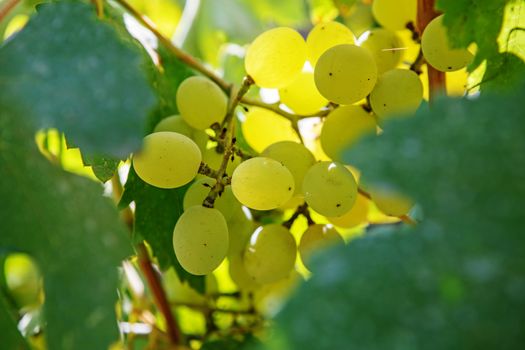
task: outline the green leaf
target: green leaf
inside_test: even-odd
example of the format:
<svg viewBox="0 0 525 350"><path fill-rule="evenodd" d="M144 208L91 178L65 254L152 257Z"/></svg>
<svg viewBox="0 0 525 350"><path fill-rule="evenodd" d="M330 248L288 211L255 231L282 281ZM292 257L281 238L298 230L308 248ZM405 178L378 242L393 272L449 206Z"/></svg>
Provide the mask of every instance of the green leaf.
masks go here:
<svg viewBox="0 0 525 350"><path fill-rule="evenodd" d="M260 345L260 341L252 335L248 334L242 338L225 337L225 338L207 341L202 346L201 350L235 350L252 349L257 347Z"/></svg>
<svg viewBox="0 0 525 350"><path fill-rule="evenodd" d="M103 156L95 155L86 155L82 154L83 163L87 166L91 166L94 174L103 183L111 179L117 170L120 160Z"/></svg>
<svg viewBox="0 0 525 350"><path fill-rule="evenodd" d="M134 241L138 242L144 239L149 243L162 269L165 270L172 266L174 267L181 281L187 281L195 289L201 293L205 292L204 276L196 276L192 275L183 269L176 258L173 247L173 230L178 219L183 211L183 200L184 194L188 186L174 189L161 189L147 184L138 177L131 166L125 186L124 187L124 192L118 207L123 208L129 205L133 201L135 205Z"/></svg>
<svg viewBox="0 0 525 350"><path fill-rule="evenodd" d="M0 329L2 333L2 345L5 349L22 350L22 349L26 350L30 349L28 345L22 336L17 329L17 325L13 316L9 311L9 307L7 302L4 298L3 294L0 290Z"/></svg>
<svg viewBox="0 0 525 350"><path fill-rule="evenodd" d="M47 322L46 331L47 342L50 349L104 349L118 337L114 308L117 295L116 290L118 284L117 267L130 251L126 230L121 223L115 205L102 196L102 186L87 179L72 175L50 164L39 152L33 140L34 136L29 121L23 117L17 105L10 109L0 109L0 197L5 205L1 205L0 216L2 231L0 238L0 248L26 252L34 257L44 274L45 296L44 314Z"/></svg>
<svg viewBox="0 0 525 350"><path fill-rule="evenodd" d="M445 99L436 102L431 110L421 109L415 118L391 121L384 126L384 133L379 137L366 139L348 152L346 160L357 166L369 183L384 183L396 186L417 200L425 212L425 220L414 228L403 226L368 232L367 236L324 253L314 262L313 277L303 285L279 317L280 334L291 349L311 348L320 349L518 349L525 341L525 238L523 234L525 198L525 121L523 117L524 87L511 97L486 96L474 101Z"/></svg>
<svg viewBox="0 0 525 350"><path fill-rule="evenodd" d="M54 127L62 131L85 152L89 153L110 155L119 158L125 158L132 151L139 148L144 129L144 121L154 102L153 94L142 69L142 56L139 48L128 39L122 39L110 25L98 19L92 6L79 2L57 2L39 6L37 14L32 17L24 29L0 48L0 108L9 105L18 105L24 118L30 118L37 128Z"/></svg>

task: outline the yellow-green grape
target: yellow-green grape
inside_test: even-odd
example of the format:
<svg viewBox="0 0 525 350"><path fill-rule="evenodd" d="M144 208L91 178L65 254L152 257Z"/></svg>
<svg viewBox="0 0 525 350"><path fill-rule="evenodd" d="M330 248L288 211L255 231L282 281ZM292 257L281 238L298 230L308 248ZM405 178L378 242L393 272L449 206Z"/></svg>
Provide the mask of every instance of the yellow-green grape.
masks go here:
<svg viewBox="0 0 525 350"><path fill-rule="evenodd" d="M339 227L346 228L351 228L356 226L367 222L368 214L370 206L370 202L367 198L360 194L359 193L351 210L345 214L339 217L327 217L328 221L334 225Z"/></svg>
<svg viewBox="0 0 525 350"><path fill-rule="evenodd" d="M360 36L370 28L374 26L375 21L372 12L372 8L371 4L359 1L353 4L349 12L345 15L343 15L345 23L350 29L356 37Z"/></svg>
<svg viewBox="0 0 525 350"><path fill-rule="evenodd" d="M265 109L252 107L245 116L245 120L241 126L244 137L251 148L252 148L257 152L261 152L267 147L273 143L286 140L300 142L300 140L297 134L294 130L290 121L279 115L271 111Z"/></svg>
<svg viewBox="0 0 525 350"><path fill-rule="evenodd" d="M338 244L344 244L344 241L340 234L330 225L313 224L315 225L310 225L301 237L298 249L304 265L310 269L309 258L310 260L312 254L331 245Z"/></svg>
<svg viewBox="0 0 525 350"><path fill-rule="evenodd" d="M374 0L372 4L372 12L376 20L385 28L393 31L405 29L408 23L414 24L416 20L417 6L417 0Z"/></svg>
<svg viewBox="0 0 525 350"><path fill-rule="evenodd" d="M353 45L338 45L327 50L319 59L315 67L314 76L316 85L320 93L330 101L340 104L351 104L359 101L367 96L373 88L377 79L377 66L372 55L367 49Z"/></svg>
<svg viewBox="0 0 525 350"><path fill-rule="evenodd" d="M331 158L338 161L341 160L341 152L350 147L363 136L376 133L376 122L373 116L368 113L359 106L344 106L336 109L328 115L323 124L320 136L320 140L323 151Z"/></svg>
<svg viewBox="0 0 525 350"><path fill-rule="evenodd" d="M246 270L250 276L252 276L257 283L263 284L275 282L289 275L294 266L297 252L297 248L295 240L291 233L284 226L276 224L272 224L258 227L251 236L249 244L245 250L244 255L244 263Z"/></svg>
<svg viewBox="0 0 525 350"><path fill-rule="evenodd" d="M176 257L183 268L187 271L195 275L205 275L210 273L219 266L226 256L228 249L229 235L226 221L220 211L214 208L209 208L201 206L193 206L184 211L178 220L175 226L173 236L173 244Z"/></svg>
<svg viewBox="0 0 525 350"><path fill-rule="evenodd" d="M207 164L210 167L215 170L219 169L222 163L224 157L224 153L219 153L216 151L216 147L212 147L205 150L203 154L203 162ZM226 173L230 175L232 174L234 169L241 163L241 158L237 156L234 156L233 161L230 156L227 164Z"/></svg>
<svg viewBox="0 0 525 350"><path fill-rule="evenodd" d="M423 33L421 40L421 46L426 62L438 70L445 72L449 72L458 70L466 66L471 62L473 55L466 49L453 49L450 45L447 33L447 29L443 24L443 15L442 15L435 18L428 24Z"/></svg>
<svg viewBox="0 0 525 350"><path fill-rule="evenodd" d="M201 152L195 142L186 136L178 133L164 131L154 133L145 137L142 150L134 155L133 160L133 166L137 174L142 180L151 185L161 188L174 188L182 186L190 182L197 174L202 158Z"/></svg>
<svg viewBox="0 0 525 350"><path fill-rule="evenodd" d="M193 76L184 80L180 85L176 94L176 100L177 106L182 117L187 124L196 129L201 130L208 128L215 123L220 123L226 115L228 103L227 97L221 89L213 81L201 76Z"/></svg>
<svg viewBox="0 0 525 350"><path fill-rule="evenodd" d="M238 166L233 173L231 181L231 187L236 198L244 205L250 208L258 210L269 210L277 208L287 202L293 195L295 188L294 179L292 174L284 165L277 161L266 157L255 157L245 161Z"/></svg>
<svg viewBox="0 0 525 350"><path fill-rule="evenodd" d="M315 158L311 152L302 144L290 141L284 141L275 143L266 148L261 154L261 156L273 159L281 163L290 171L293 176L295 185L295 194L301 193L302 182L305 174L308 170L315 162Z"/></svg>
<svg viewBox="0 0 525 350"><path fill-rule="evenodd" d="M257 311L261 314L271 318L275 316L278 311L282 310L283 305L288 300L290 295L297 287L303 278L296 270L292 270L290 274L274 283L265 284L255 291L253 299L254 305Z"/></svg>
<svg viewBox="0 0 525 350"><path fill-rule="evenodd" d="M260 288L260 285L255 281L254 277L250 276L246 270L243 259L243 255L238 254L229 257L229 274L232 280L241 290L250 291L254 291Z"/></svg>
<svg viewBox="0 0 525 350"><path fill-rule="evenodd" d="M211 188L215 185L216 181L215 179L207 178L203 178L196 181L189 187L184 196L183 205L184 210L196 205L202 205L204 200L209 193ZM226 186L221 195L216 198L214 205L214 207L221 212L226 220L229 220L232 216L236 208L240 207L240 203L235 199L230 186Z"/></svg>
<svg viewBox="0 0 525 350"><path fill-rule="evenodd" d="M308 49L308 55L310 63L315 66L320 56L326 52L329 49L335 46L343 44L354 44L355 40L353 34L349 28L342 24L337 22L331 21L332 22L321 23L317 24L309 33L306 42Z"/></svg>
<svg viewBox="0 0 525 350"><path fill-rule="evenodd" d="M315 84L313 72L302 72L291 84L279 90L279 94L281 102L298 114L302 114L304 115L316 113L322 108L327 105L328 101L319 93Z"/></svg>
<svg viewBox="0 0 525 350"><path fill-rule="evenodd" d="M405 69L393 69L380 76L376 85L370 95L370 104L373 111L380 117L386 117L394 115L400 115L413 114L418 108L423 98L423 86L418 75L414 71Z"/></svg>
<svg viewBox="0 0 525 350"><path fill-rule="evenodd" d="M353 206L355 202L357 194L357 184L351 172L343 165L339 163L326 161L320 162L312 166L305 175L303 183L303 191L306 203L314 210L320 214L325 216L336 217L341 216L348 212Z"/></svg>
<svg viewBox="0 0 525 350"><path fill-rule="evenodd" d="M381 74L386 71L396 68L401 61L403 56L402 44L400 38L392 31L384 29L374 29L369 32L367 39L360 46L367 49L372 53L378 68L378 73Z"/></svg>
<svg viewBox="0 0 525 350"><path fill-rule="evenodd" d="M245 62L245 67L246 71L254 80L258 86L266 88L280 88L290 84L300 73L306 60L307 53L307 49L305 41L299 33L293 29L285 27L278 27L264 32L255 39L249 47L246 53Z"/></svg>
<svg viewBox="0 0 525 350"><path fill-rule="evenodd" d="M202 151L206 150L206 146L209 139L209 136L203 131L194 129L185 122L180 115L172 115L161 120L155 127L154 132L168 131L175 132L179 133L188 137L195 141L195 142L199 147Z"/></svg>
<svg viewBox="0 0 525 350"><path fill-rule="evenodd" d="M244 211L243 211L241 207L237 207L234 211L233 215L227 222L229 234L229 241L228 256L231 256L241 254L248 242L251 235L255 229L253 221L248 218Z"/></svg>
<svg viewBox="0 0 525 350"><path fill-rule="evenodd" d="M41 276L38 268L32 258L26 254L20 253L14 253L16 254L11 254L5 259L4 266L4 270L6 286L9 293L12 298L20 308L27 306L39 304L39 297L42 285Z"/></svg>
<svg viewBox="0 0 525 350"><path fill-rule="evenodd" d="M386 214L386 215L399 217L407 214L413 206L414 202L410 198L396 190L385 186L386 187L377 187L370 190L370 194L373 201L379 210Z"/></svg>

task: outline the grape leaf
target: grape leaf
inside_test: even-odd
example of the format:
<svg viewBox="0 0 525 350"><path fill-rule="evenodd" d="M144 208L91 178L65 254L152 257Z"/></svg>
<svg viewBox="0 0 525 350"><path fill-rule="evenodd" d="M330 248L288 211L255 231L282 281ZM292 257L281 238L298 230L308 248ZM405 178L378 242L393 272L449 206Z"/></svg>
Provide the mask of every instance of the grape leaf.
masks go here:
<svg viewBox="0 0 525 350"><path fill-rule="evenodd" d="M132 151L139 147L144 129L144 120L154 104L154 97L142 68L143 61L140 49L128 40L122 39L109 23L97 19L93 6L79 2L58 2L40 5L37 12L20 32L0 47L0 106L13 104L19 105L25 118L31 118L37 128L54 127L62 131L85 152L125 158Z"/></svg>
<svg viewBox="0 0 525 350"><path fill-rule="evenodd" d="M124 189L123 195L119 204L120 208L126 207L133 201L135 205L134 240L138 242L144 239L149 243L162 269L167 270L170 266L174 267L181 281L187 281L195 289L201 293L205 293L205 283L204 276L194 276L183 269L176 258L173 247L173 230L178 219L184 210L182 205L184 194L188 186L174 189L161 189L147 184L138 177L131 166Z"/></svg>
<svg viewBox="0 0 525 350"><path fill-rule="evenodd" d="M120 160L108 157L97 155L88 155L82 154L83 164L87 166L91 166L94 174L103 183L111 179L117 170Z"/></svg>
<svg viewBox="0 0 525 350"><path fill-rule="evenodd" d="M109 199L101 197L103 190L101 186L87 179L70 174L52 165L40 154L35 143L30 141L34 138L30 121L24 118L23 109L17 106L0 110L0 197L4 204L0 209L0 219L2 230L0 245L4 250L23 251L33 256L43 272L45 285L45 299L44 312L47 323L45 332L49 349L104 349L118 337L114 308L117 296L116 289L118 284L117 267L122 259L131 253L126 230L121 223L116 209Z"/></svg>
<svg viewBox="0 0 525 350"><path fill-rule="evenodd" d="M314 276L303 285L278 318L279 338L292 349L308 348L323 349L519 349L525 341L525 238L523 234L525 198L525 150L523 108L525 88L520 88L515 95L508 97L486 95L475 101L446 99L436 102L431 110L421 108L416 117L386 123L382 137L368 138L348 151L345 159L360 168L367 182L393 184L417 200L424 210L425 220L416 227L401 226L371 232L363 238L324 253L313 264Z"/></svg>
<svg viewBox="0 0 525 350"><path fill-rule="evenodd" d="M15 321L13 317L9 312L8 304L4 298L3 294L0 290L0 328L2 331L2 346L6 348L4 349L22 350L22 349L26 350L30 349L22 336L19 332Z"/></svg>

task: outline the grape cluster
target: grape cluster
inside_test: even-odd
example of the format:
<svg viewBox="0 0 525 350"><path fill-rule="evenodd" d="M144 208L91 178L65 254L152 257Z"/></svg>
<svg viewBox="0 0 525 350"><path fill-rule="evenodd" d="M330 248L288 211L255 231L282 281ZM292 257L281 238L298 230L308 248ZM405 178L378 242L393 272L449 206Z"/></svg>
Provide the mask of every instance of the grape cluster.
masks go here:
<svg viewBox="0 0 525 350"><path fill-rule="evenodd" d="M209 275L228 257L230 277L241 289L252 290L290 278L296 264L297 251L307 269L312 252L326 245L345 242L339 232L367 223L373 211L400 220L413 206L411 199L387 187L367 187L359 181L359 172L343 161L342 152L365 135L381 134L381 120L398 115L414 114L423 100L423 86L419 75L403 62L403 41L396 32L415 20L415 1L404 0L405 6L378 0L373 2L373 14L382 27L370 31L358 42L351 30L339 22L318 23L309 33L306 40L294 29L282 27L271 29L258 36L247 49L245 63L247 77L241 90L245 92L250 85L277 90L286 113L279 113L269 105L257 104L239 112L239 119L235 117L236 106L244 101L242 93L225 92L210 79L200 76L191 77L182 82L176 94L176 101L180 114L164 118L151 134L145 137L143 149L133 156L133 167L140 178L151 185L162 188L177 188L192 182L184 197L184 211L174 227L173 240L175 255L184 269L195 275ZM450 48L441 16L430 23L421 38L421 50L428 64L442 71L454 71L466 66L472 58L470 51ZM306 143L298 132L298 120L308 117L319 120L320 131ZM297 208L289 220L263 219L269 213ZM242 149L235 144L234 129L239 121L241 131L251 150ZM298 236L290 232L295 219L302 215L309 223Z"/></svg>

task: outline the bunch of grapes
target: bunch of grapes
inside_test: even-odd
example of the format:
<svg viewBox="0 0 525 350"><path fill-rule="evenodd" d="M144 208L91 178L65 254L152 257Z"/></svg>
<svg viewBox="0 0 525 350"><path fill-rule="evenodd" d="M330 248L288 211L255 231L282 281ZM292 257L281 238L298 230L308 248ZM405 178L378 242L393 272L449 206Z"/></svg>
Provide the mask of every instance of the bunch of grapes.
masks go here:
<svg viewBox="0 0 525 350"><path fill-rule="evenodd" d="M145 137L143 149L133 156L133 166L138 176L148 184L161 188L178 188L190 183L184 198L184 211L173 229L173 246L177 259L185 270L196 275L209 275L228 257L230 277L241 289L251 290L289 278L296 265L297 252L308 269L311 254L323 246L345 242L338 230L368 224L371 207L396 220L405 218L413 205L412 200L389 188L369 187L359 181L359 172L344 161L343 152L365 135L381 135L382 120L395 116L413 114L421 104L424 94L419 72L404 61L403 41L396 32L415 22L415 0L391 7L395 2L375 0L372 13L383 27L374 29L357 41L350 29L337 21L316 24L305 39L294 29L283 27L271 29L258 36L248 48L245 58L246 77L240 88L226 91L205 76L194 76L184 80L177 91L176 100L180 114L164 118L151 134ZM422 54L426 62L438 70L449 72L464 68L473 57L469 51L450 48L441 15L430 23L420 38ZM278 90L281 106L254 103L245 94L251 86ZM304 216L309 224L302 234L296 237L289 231L296 218ZM314 135L302 135L299 121L312 118L315 122ZM291 209L296 209L287 221L272 214L276 212L289 213ZM250 147L238 146L235 135L242 135Z"/></svg>

